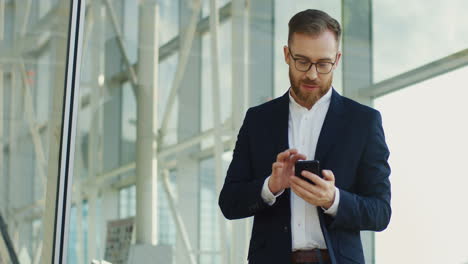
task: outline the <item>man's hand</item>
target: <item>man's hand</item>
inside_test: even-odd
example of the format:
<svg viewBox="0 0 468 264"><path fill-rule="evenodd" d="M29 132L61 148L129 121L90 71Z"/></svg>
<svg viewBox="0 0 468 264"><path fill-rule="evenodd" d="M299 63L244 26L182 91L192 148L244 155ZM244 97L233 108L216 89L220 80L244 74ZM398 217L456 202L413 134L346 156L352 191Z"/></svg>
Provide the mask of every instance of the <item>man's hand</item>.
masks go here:
<svg viewBox="0 0 468 264"><path fill-rule="evenodd" d="M305 160L306 156L298 153L297 149L289 149L285 151L278 154L276 162L272 166L272 174L269 180L268 185L270 190L274 195L285 189L290 187L290 179L294 174L294 165L297 160Z"/></svg>
<svg viewBox="0 0 468 264"><path fill-rule="evenodd" d="M309 183L295 176L291 176L290 179L291 188L296 194L307 202L313 205L322 207L328 210L332 205L335 199L335 178L333 172L329 170L322 170L323 179L316 175L310 172L306 171L302 171L302 176L306 177L316 184L314 185Z"/></svg>

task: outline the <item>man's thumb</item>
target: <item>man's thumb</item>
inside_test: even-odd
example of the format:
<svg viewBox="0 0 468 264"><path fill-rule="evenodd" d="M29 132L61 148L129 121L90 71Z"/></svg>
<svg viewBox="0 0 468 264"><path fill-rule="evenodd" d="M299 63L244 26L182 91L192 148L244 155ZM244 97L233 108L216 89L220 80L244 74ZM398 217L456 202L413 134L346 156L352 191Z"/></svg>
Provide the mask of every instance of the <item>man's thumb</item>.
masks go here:
<svg viewBox="0 0 468 264"><path fill-rule="evenodd" d="M333 173L329 170L322 170L322 175L324 178L325 179L330 181L334 181L335 178L334 177Z"/></svg>

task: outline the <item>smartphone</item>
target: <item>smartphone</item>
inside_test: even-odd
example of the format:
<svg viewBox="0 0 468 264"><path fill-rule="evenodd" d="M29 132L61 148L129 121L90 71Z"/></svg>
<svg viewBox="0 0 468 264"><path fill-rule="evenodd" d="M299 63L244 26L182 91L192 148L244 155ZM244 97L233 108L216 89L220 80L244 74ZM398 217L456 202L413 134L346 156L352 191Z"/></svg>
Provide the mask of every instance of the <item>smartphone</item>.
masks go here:
<svg viewBox="0 0 468 264"><path fill-rule="evenodd" d="M322 178L323 178L321 174L320 163L318 160L300 160L295 163L295 175L300 178L310 183L316 185L312 181L305 177L300 174L304 170L311 172L317 175Z"/></svg>

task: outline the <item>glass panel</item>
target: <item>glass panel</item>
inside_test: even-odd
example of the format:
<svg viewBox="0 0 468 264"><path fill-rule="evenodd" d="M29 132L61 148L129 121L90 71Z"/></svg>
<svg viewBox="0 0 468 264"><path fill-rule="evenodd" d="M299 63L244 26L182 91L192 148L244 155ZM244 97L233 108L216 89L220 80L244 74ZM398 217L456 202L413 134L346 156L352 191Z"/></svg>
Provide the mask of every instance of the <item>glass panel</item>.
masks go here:
<svg viewBox="0 0 468 264"><path fill-rule="evenodd" d="M214 171L214 158L210 158L205 160L201 161L200 166L200 223L199 232L200 230L200 264L210 264L221 263L220 253L219 251L221 247L220 245L219 224L219 219L217 216L218 207L216 202L218 194L216 192L216 181Z"/></svg>
<svg viewBox="0 0 468 264"><path fill-rule="evenodd" d="M393 263L427 263L467 263L468 253L466 249L468 233L468 214L466 210L466 188L468 181L466 170L466 149L468 149L468 125L466 121L468 91L466 87L466 77L468 73L468 66L379 98L374 101L374 106L382 112L388 144L391 152L389 161L392 167L392 199L393 215L388 229L382 233L376 233L376 259L378 264Z"/></svg>
<svg viewBox="0 0 468 264"><path fill-rule="evenodd" d="M168 196L163 186L162 181L158 186L158 241L159 243L175 247L176 243L176 233L175 222L172 216L171 210L169 206ZM172 169L169 173L169 181L172 192L176 197L177 200L176 183L176 171Z"/></svg>
<svg viewBox="0 0 468 264"><path fill-rule="evenodd" d="M134 185L120 189L119 194L119 213L121 219L130 217L135 216L136 212L136 187L137 186Z"/></svg>
<svg viewBox="0 0 468 264"><path fill-rule="evenodd" d="M159 41L159 45L162 46L173 38L178 35L179 31L179 1L169 0L158 0L159 8L160 22Z"/></svg>
<svg viewBox="0 0 468 264"><path fill-rule="evenodd" d="M220 84L219 91L219 101L221 120L222 125L231 116L232 98L232 69L231 28L231 19L219 25L219 32L219 75ZM212 69L211 36L209 31L202 36L202 86L201 109L201 130L205 131L214 127L213 114L213 102ZM202 148L208 147L213 144L213 138L210 138L202 142Z"/></svg>
<svg viewBox="0 0 468 264"><path fill-rule="evenodd" d="M372 7L373 11L373 47L374 81L377 82L394 76L444 57L468 47L468 32L466 11L468 7L468 2L464 0L453 0L443 4L436 0L418 0L405 2L403 9L401 5L395 5L394 1L387 0L373 1Z"/></svg>
<svg viewBox="0 0 468 264"><path fill-rule="evenodd" d="M136 138L137 130L136 132L137 110L136 97L132 87L128 82L122 86L123 91L122 98L122 112L121 135L122 133L121 142L122 149L121 152L121 164L125 165L135 160L136 156Z"/></svg>
<svg viewBox="0 0 468 264"><path fill-rule="evenodd" d="M290 86L290 83L288 75L288 66L285 61L283 47L287 45L288 37L288 23L294 14L307 9L317 9L325 11L331 16L340 22L343 28L342 22L341 1L337 0L328 1L310 0L303 0L289 1L275 0L274 45L274 74L275 86L274 95L277 97L282 95L287 91ZM333 73L333 86L337 91L341 92L343 88L342 85L342 71L339 65ZM346 54L343 54L343 59L346 59ZM342 50L342 45L340 45L340 50Z"/></svg>
<svg viewBox="0 0 468 264"><path fill-rule="evenodd" d="M202 0L202 17L204 18L209 16L210 14L210 1L212 0ZM231 1L227 0L217 0L216 3L218 8L221 8Z"/></svg>
<svg viewBox="0 0 468 264"><path fill-rule="evenodd" d="M70 1L56 1L49 0L24 2L12 1L0 1L2 12L0 24L0 218L5 221L6 226L0 225L0 232L0 263L12 263L5 242L9 239L14 246L14 253L21 264L41 263L43 255L52 255L53 234L45 234L44 230L54 230L54 221L45 221L45 208L53 208L57 201L47 199L46 190L54 194L57 190L56 181L59 165L63 101L63 92L65 88L65 76L67 61L67 47L70 10ZM48 214L47 219L55 217Z"/></svg>
<svg viewBox="0 0 468 264"><path fill-rule="evenodd" d="M158 85L159 89L158 94L161 99L158 103L158 115L159 127L162 124L164 115L168 109L168 102L173 83L177 68L178 58L178 53L174 53L160 63L159 70L159 74ZM169 118L167 130L163 141L163 145L168 145L175 144L177 141L178 108L178 100L177 95L175 102L172 108L171 116Z"/></svg>

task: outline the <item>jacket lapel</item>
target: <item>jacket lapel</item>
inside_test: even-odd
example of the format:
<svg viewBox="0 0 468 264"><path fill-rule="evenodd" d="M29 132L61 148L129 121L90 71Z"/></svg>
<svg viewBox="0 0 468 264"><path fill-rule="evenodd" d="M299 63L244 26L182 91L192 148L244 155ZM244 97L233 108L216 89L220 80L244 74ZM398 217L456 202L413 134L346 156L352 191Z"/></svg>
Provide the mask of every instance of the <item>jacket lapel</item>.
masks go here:
<svg viewBox="0 0 468 264"><path fill-rule="evenodd" d="M344 124L344 112L342 98L336 91L332 88L333 89L329 108L324 121L319 137L316 149L315 155L315 159L320 161L323 165L327 157L327 152L331 149L338 139L337 135L341 129Z"/></svg>
<svg viewBox="0 0 468 264"><path fill-rule="evenodd" d="M289 148L288 135L289 111L289 98L288 91L281 97L276 106L274 116L276 120L273 123L274 128L270 131L274 131L276 134L275 139L278 139L277 144L276 150L277 154L286 150Z"/></svg>
<svg viewBox="0 0 468 264"><path fill-rule="evenodd" d="M278 140L276 144L277 144L276 149L276 155L288 149L289 147L288 131L289 119L289 89L279 100L275 108L275 112L273 116L276 117L273 123L273 127L271 131L276 134L274 138ZM290 190L291 189L287 188L284 194L285 199L289 200L290 194Z"/></svg>

